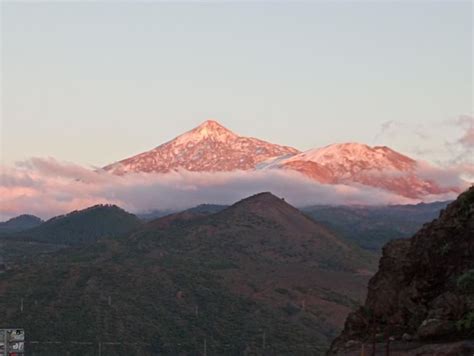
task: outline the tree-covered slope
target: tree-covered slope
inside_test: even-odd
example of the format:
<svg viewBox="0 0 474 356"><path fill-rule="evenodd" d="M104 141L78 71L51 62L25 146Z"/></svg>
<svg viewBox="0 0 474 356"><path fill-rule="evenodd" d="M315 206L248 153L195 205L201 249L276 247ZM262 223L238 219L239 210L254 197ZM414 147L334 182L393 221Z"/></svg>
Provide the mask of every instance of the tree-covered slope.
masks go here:
<svg viewBox="0 0 474 356"><path fill-rule="evenodd" d="M5 233L10 233L15 232L22 231L33 228L42 224L43 220L36 216L27 214L24 214L10 219L4 222L0 222L0 234Z"/></svg>
<svg viewBox="0 0 474 356"><path fill-rule="evenodd" d="M141 225L140 220L135 216L114 205L97 205L89 208L53 218L34 228L17 234L16 238L56 244L73 245L79 245L93 242L102 237L111 237L128 233L137 228Z"/></svg>

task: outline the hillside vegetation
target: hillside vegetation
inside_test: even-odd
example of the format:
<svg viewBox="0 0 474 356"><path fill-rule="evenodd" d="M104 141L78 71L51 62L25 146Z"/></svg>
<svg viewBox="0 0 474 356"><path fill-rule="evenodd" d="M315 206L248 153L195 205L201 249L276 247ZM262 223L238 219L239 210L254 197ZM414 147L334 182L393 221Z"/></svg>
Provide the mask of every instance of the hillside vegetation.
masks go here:
<svg viewBox="0 0 474 356"><path fill-rule="evenodd" d="M28 240L55 244L70 245L80 245L94 242L100 238L116 236L128 233L142 225L140 220L135 216L114 205L97 205L89 208L53 218L34 228L24 231L13 236L16 239Z"/></svg>
<svg viewBox="0 0 474 356"><path fill-rule="evenodd" d="M102 240L81 248L69 249L33 265L0 275L0 307L5 311L4 324L24 326L33 340L117 341L124 340L131 343L143 343L132 350L124 346L109 347L103 354L117 355L130 353L149 354L201 354L205 341L208 354L274 353L279 354L323 353L342 325L345 316L361 302L367 281L375 262L373 256L346 242L272 194L264 193L244 200L215 214L180 220L166 227L155 220L127 236ZM71 354L86 355L85 347L68 345L67 349ZM44 345L43 354L52 355L52 350ZM20 310L18 302L22 297L25 311ZM36 345L34 351L40 354L41 345Z"/></svg>
<svg viewBox="0 0 474 356"><path fill-rule="evenodd" d="M30 229L40 225L43 223L43 220L33 215L24 214L10 219L4 222L0 222L0 234L2 234L22 231Z"/></svg>

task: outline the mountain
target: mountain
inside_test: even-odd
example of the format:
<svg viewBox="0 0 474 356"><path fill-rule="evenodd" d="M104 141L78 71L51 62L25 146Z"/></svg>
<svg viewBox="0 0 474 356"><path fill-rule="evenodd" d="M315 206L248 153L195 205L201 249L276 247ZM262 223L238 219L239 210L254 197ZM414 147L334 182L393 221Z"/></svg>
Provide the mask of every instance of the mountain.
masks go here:
<svg viewBox="0 0 474 356"><path fill-rule="evenodd" d="M446 207L449 202L435 202L433 203L422 203L414 205L361 206L314 206L302 208L301 210L318 222L336 232L342 237L357 244L359 247L376 252L381 251L382 248L388 241L399 238L408 238L418 231L424 224L431 221L437 217L442 209Z"/></svg>
<svg viewBox="0 0 474 356"><path fill-rule="evenodd" d="M73 245L79 245L94 242L100 238L126 234L142 225L140 221L135 215L129 213L114 205L97 205L86 209L72 212L66 215L55 217L32 229L16 234L14 237L18 239L56 244Z"/></svg>
<svg viewBox="0 0 474 356"><path fill-rule="evenodd" d="M299 172L317 182L327 184L365 185L389 191L408 198L419 199L431 194L460 193L458 187L442 187L434 180L425 177L420 168L420 163L385 146L371 147L365 144L353 143L335 144L302 152L294 148L270 143L254 138L239 136L215 121L207 120L197 127L151 150L106 166L102 169L118 175L142 172L165 173L178 170L201 172L225 172L239 170L270 169L281 169Z"/></svg>
<svg viewBox="0 0 474 356"><path fill-rule="evenodd" d="M7 325L22 325L32 340L51 340L91 342L120 342L124 340L133 346L106 345L108 354L201 354L205 345L208 354L287 354L322 354L339 330L345 317L361 300L374 263L374 257L345 241L282 200L267 192L243 200L214 214L183 220L175 224L154 226L160 219L154 221L120 239L104 239L83 247L63 250L40 263L34 261L22 269L0 274L0 301L3 313L2 320ZM58 353L67 345L71 355L87 354L87 346L64 344L45 345L42 354L39 345L31 345L31 351L38 355L51 354L51 346ZM23 297L24 313L19 308L18 299Z"/></svg>
<svg viewBox="0 0 474 356"><path fill-rule="evenodd" d="M377 274L370 280L366 304L348 317L343 332L333 343L331 354L344 355L359 355L363 343L380 350L380 354L385 354L386 341L390 336L394 341L392 350L404 350L404 355L473 355L474 349L474 185L445 209L438 219L420 229L411 239L393 241L385 245Z"/></svg>
<svg viewBox="0 0 474 356"><path fill-rule="evenodd" d="M7 221L0 223L0 233L5 233L16 232L26 230L37 226L43 223L43 220L37 217L32 215L25 214L10 219Z"/></svg>
<svg viewBox="0 0 474 356"><path fill-rule="evenodd" d="M261 164L259 168L279 168L297 171L321 183L338 184L361 184L390 191L409 198L420 198L427 195L451 192L460 192L455 188L442 188L435 181L421 177L417 170L419 166L418 162L385 146L379 146L371 147L365 144L353 143L344 143L340 144L334 144L321 148L312 149L292 156L285 159L270 160Z"/></svg>
<svg viewBox="0 0 474 356"><path fill-rule="evenodd" d="M120 175L133 172L147 172L164 173L181 169L192 171L208 172L242 170L253 169L259 163L273 157L299 153L296 149L290 147L277 145L253 138L239 136L221 125L217 121L208 120L190 131L178 137L151 150L104 167L105 170Z"/></svg>
<svg viewBox="0 0 474 356"><path fill-rule="evenodd" d="M381 252L382 247L390 240L410 237L426 223L438 217L440 211L448 205L448 201L443 202L423 203L412 205L397 205L375 206L349 205L342 206L320 205L298 208L304 213L320 224L337 233L337 235L364 249L377 253ZM192 219L216 213L228 207L224 205L204 204L186 210L174 212L157 211L150 213L138 215L143 221L150 221L155 219L156 226L167 226L180 223L184 220Z"/></svg>

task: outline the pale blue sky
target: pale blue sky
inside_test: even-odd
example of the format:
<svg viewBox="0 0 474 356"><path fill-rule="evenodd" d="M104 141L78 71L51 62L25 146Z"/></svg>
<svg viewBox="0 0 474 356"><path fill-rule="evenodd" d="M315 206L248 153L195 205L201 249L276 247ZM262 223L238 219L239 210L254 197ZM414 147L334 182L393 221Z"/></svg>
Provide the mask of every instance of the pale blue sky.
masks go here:
<svg viewBox="0 0 474 356"><path fill-rule="evenodd" d="M295 147L303 150L335 142L356 141L371 144L386 144L405 153L437 160L445 147L459 138L460 131L448 123L459 115L471 115L473 110L472 85L473 10L471 1L373 3L372 2L240 3L106 3L2 3L2 162L8 163L34 156L49 156L88 165L103 165L154 147L210 118L216 119L235 132ZM381 124L393 120L390 133L379 135Z"/></svg>

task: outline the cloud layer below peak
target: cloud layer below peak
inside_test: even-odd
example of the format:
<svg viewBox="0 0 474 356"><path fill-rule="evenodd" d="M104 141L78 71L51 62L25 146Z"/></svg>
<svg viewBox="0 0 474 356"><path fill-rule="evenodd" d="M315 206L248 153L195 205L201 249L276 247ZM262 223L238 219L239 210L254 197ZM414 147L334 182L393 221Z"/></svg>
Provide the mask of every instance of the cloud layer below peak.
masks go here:
<svg viewBox="0 0 474 356"><path fill-rule="evenodd" d="M4 219L24 213L28 213L47 218L100 203L116 204L132 212L141 212L153 210L176 210L188 208L203 203L230 204L255 193L269 191L286 199L291 205L304 206L315 204L330 204L334 205L351 204L373 205L417 203L419 201L406 198L378 189L360 185L328 185L320 184L298 173L284 170L265 170L207 173L183 171L164 174L132 174L125 176L116 176L103 171L97 171L67 162L60 162L52 158L33 158L9 167L2 167L0 178L0 219ZM425 201L443 200L455 198L452 194L438 196L427 196ZM445 178L453 176L448 174Z"/></svg>

